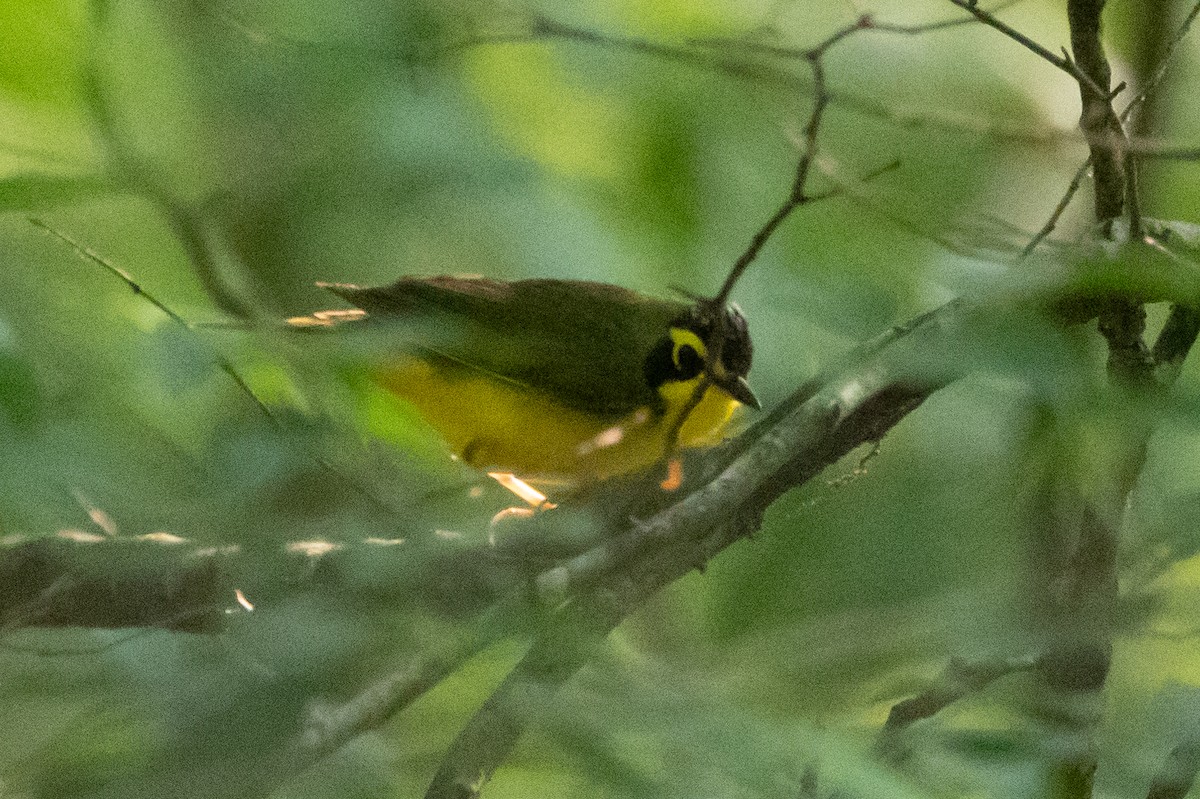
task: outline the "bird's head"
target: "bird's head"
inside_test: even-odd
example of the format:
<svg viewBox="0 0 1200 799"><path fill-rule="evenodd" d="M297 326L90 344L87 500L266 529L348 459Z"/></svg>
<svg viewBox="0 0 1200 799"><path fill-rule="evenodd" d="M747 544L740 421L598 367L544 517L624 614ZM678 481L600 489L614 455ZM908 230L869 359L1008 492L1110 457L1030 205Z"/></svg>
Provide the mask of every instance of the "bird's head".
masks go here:
<svg viewBox="0 0 1200 799"><path fill-rule="evenodd" d="M757 409L761 406L749 386L746 378L752 363L753 348L745 318L736 304L719 309L701 299L690 307L687 312L672 321L666 333L644 360L644 374L649 385L665 396L665 390L676 389L681 385L693 386L706 376L709 383L739 402Z"/></svg>

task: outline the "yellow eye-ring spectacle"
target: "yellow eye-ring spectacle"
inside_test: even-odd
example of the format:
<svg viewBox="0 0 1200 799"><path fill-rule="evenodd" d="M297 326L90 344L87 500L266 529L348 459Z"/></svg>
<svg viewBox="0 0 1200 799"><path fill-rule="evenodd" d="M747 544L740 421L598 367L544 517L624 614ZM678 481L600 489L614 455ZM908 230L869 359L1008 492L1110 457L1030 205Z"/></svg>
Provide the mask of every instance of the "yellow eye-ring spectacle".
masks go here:
<svg viewBox="0 0 1200 799"><path fill-rule="evenodd" d="M707 355L706 345L696 333L685 328L671 327L670 334L673 344L672 359L676 368L682 372L696 370L692 373L698 373L697 364L702 364ZM684 348L689 348L695 352L695 358L684 354Z"/></svg>

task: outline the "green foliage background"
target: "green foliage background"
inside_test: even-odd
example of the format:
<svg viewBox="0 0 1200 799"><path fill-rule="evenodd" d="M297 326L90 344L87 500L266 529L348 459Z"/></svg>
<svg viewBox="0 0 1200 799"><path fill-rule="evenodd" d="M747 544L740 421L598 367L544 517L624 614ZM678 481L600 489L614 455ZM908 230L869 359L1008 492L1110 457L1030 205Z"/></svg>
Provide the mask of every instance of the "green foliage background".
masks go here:
<svg viewBox="0 0 1200 799"><path fill-rule="evenodd" d="M588 278L655 293L712 291L788 190L811 97L805 63L760 55L738 39L770 26L774 43L805 48L868 11L881 22L916 23L957 16L950 3L669 0L549 4L285 0L0 0L0 535L48 535L65 528L99 532L87 509L101 509L122 536L163 530L213 545L238 544L264 561L287 540L420 536L437 527L475 535L504 500L491 490L470 499L474 476L450 463L433 433L337 357L270 334L184 328L30 217L105 258L190 323L225 319L185 234L198 234L228 292L265 320L330 306L315 280L377 284L414 272ZM1047 329L1032 338L1004 328L978 346L976 375L940 393L890 435L863 475L847 480L856 458L773 506L762 531L672 587L614 633L603 655L570 683L487 790L487 797L799 797L808 767L851 796L1027 796L1038 792L1052 726L1023 712L1021 681L1002 683L915 732L914 757L901 772L874 765L864 753L892 704L924 687L950 657L1019 651L1027 635L1019 616L1032 479L1053 456L1047 416L1080 443L1069 459L1080 474L1126 412L1106 398L1098 336ZM1074 131L1079 99L1072 82L992 30L962 25L915 37L864 31L828 58L832 102L822 135L819 184L843 193L797 212L736 289L757 346L753 382L767 408L856 343L947 299L1029 267L1002 262L1045 221L1086 152ZM3 632L0 650L0 796L89 797L262 795L253 777L311 702L342 700L459 622L404 594L290 592L288 574L271 575L220 637L150 632ZM1197 495L1200 394L1191 365L1165 409L1126 525L1126 591L1138 609L1119 638L1102 729L1100 785L1109 796L1139 795L1165 753L1196 720ZM507 644L485 653L403 714L270 791L273 797L419 797L449 742L520 652ZM1154 132L1165 142L1194 143L1200 50L1185 42L1154 105ZM681 47L696 37L722 39L706 65L608 45L528 36L538 13L587 30ZM1189 220L1200 200L1193 164L1155 161L1144 170L1149 215ZM1136 3L1113 0L1105 20L1113 56L1135 81L1153 36ZM1053 50L1068 40L1062 3L1026 0L1003 17ZM1069 242L1084 234L1090 209L1084 195L1056 235ZM222 367L227 364L272 411L268 417ZM856 178L896 159L900 167L864 185ZM738 75L712 66L720 57L756 67Z"/></svg>

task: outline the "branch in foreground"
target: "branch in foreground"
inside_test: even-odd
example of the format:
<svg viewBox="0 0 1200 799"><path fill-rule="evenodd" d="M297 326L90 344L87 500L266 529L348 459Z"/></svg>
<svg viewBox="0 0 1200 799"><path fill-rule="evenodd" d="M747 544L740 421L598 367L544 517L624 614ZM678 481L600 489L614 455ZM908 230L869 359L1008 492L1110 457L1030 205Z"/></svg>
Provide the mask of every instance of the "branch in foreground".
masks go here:
<svg viewBox="0 0 1200 799"><path fill-rule="evenodd" d="M563 684L583 666L604 637L647 598L757 529L766 508L783 493L807 482L856 446L879 438L932 393L964 372L957 368L930 370L918 353L943 346L952 338L965 306L955 301L884 335L878 345L823 381L818 392L803 388L771 420L750 432L751 441L705 486L617 538L541 575L537 581L541 600L558 605L570 598L534 643L528 654L455 739L426 795L427 799L461 799L472 796L507 758L517 740Z"/></svg>
<svg viewBox="0 0 1200 799"><path fill-rule="evenodd" d="M78 627L109 628L148 627L192 633L220 632L226 622L226 610L237 605L237 596L225 564L233 548L200 547L175 536L157 534L135 538L116 538L78 531L63 531L56 535L26 540L11 536L0 545L0 629L6 632L28 627Z"/></svg>
<svg viewBox="0 0 1200 799"><path fill-rule="evenodd" d="M591 658L607 636L644 598L634 582L625 583L625 595L619 597L616 592L595 593L565 608L554 618L524 657L486 701L448 749L426 795L426 799L463 799L478 795L479 788L506 759L522 733L544 708L548 707L558 689Z"/></svg>
<svg viewBox="0 0 1200 799"><path fill-rule="evenodd" d="M540 574L535 582L543 604L566 607L534 644L527 657L464 729L443 762L426 799L456 799L470 795L503 762L523 730L537 718L537 710L586 662L590 649L647 597L694 568L699 568L725 548L756 530L766 508L782 494L808 481L858 445L879 439L931 394L966 373L971 366L958 350L972 335L979 306L959 300L892 329L848 358L846 365L806 385L734 445L720 473L680 501L604 543ZM1011 670L1025 667L1025 661L1013 661ZM549 664L552 653L562 658Z"/></svg>
<svg viewBox="0 0 1200 799"><path fill-rule="evenodd" d="M0 541L0 634L30 628L71 627L99 629L153 628L188 633L219 633L225 629L232 611L249 610L266 598L277 602L280 575L287 575L287 594L320 589L350 596L366 591L375 604L419 601L422 607L446 617L457 618L474 614L520 583L524 576L518 565L489 556L489 548L464 541L438 539L425 544L397 539L368 539L350 544L317 540L292 542L273 553L251 553L236 545L207 546L164 532L134 537L112 536L66 529L54 535L30 538L10 536ZM454 579L453 591L447 589L448 576Z"/></svg>
<svg viewBox="0 0 1200 799"><path fill-rule="evenodd" d="M807 480L860 444L877 438L934 391L963 374L965 366L929 368L930 360L918 354L925 349L935 353L948 345L968 306L958 300L888 331L850 359L846 365L800 389L728 451L717 455L728 460L715 477L676 503L584 553L542 572L535 581L541 600L550 606L594 588L615 575L626 565L676 541L683 535L698 539L713 530L747 519L757 519L773 499Z"/></svg>
<svg viewBox="0 0 1200 799"><path fill-rule="evenodd" d="M490 645L525 630L529 623L526 617L530 610L524 596L514 595L503 601L458 632L443 639L436 651L417 654L402 668L380 679L342 705L314 705L309 708L301 731L284 747L270 755L257 769L248 785L222 785L222 796L235 797L267 795L365 731L379 726L438 684L463 663Z"/></svg>

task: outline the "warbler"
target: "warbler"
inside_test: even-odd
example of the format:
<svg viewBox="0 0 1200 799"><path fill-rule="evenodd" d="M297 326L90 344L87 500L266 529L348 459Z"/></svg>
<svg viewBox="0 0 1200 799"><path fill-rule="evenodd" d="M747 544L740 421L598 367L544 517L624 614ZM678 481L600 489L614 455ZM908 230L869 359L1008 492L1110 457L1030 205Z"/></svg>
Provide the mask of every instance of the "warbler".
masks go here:
<svg viewBox="0 0 1200 799"><path fill-rule="evenodd" d="M760 407L747 382L753 350L746 321L736 305L718 309L709 300L663 300L599 282L550 279L503 281L476 276L403 277L388 286L368 288L342 284L318 284L355 306L351 309L323 311L287 320L294 327L331 327L373 330L382 347L371 354L372 379L407 402L443 437L454 454L472 466L505 471L528 477L565 480L598 479L647 467L660 460L670 447L697 448L719 444L739 406ZM703 379L709 386L693 407L693 395Z"/></svg>

